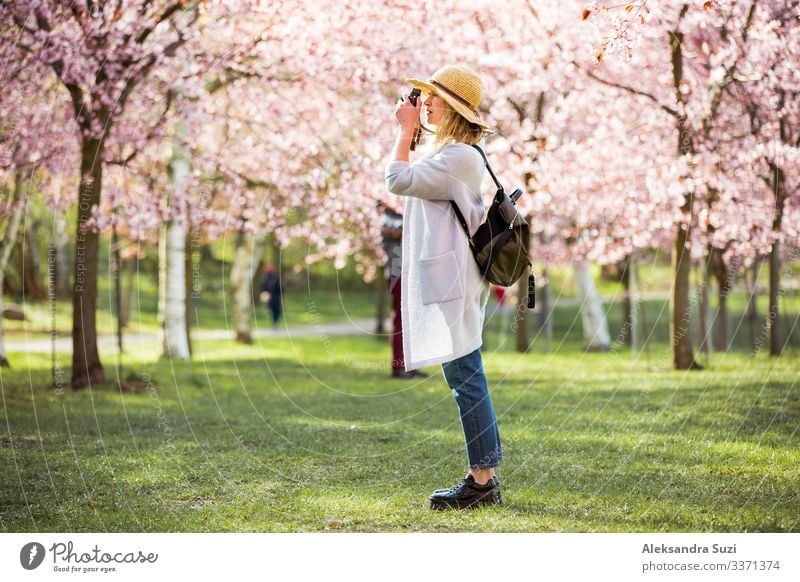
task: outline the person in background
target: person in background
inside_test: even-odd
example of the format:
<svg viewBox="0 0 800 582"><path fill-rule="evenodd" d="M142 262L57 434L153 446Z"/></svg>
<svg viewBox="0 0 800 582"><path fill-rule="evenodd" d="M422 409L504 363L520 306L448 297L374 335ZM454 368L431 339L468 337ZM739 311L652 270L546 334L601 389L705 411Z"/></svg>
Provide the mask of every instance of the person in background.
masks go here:
<svg viewBox="0 0 800 582"><path fill-rule="evenodd" d="M263 269L264 275L261 282L261 300L270 308L272 315L273 327L276 327L282 315L282 303L283 287L280 278L273 265L268 264Z"/></svg>
<svg viewBox="0 0 800 582"><path fill-rule="evenodd" d="M513 306L516 302L514 298L507 288L500 286L494 286L493 289L496 305L493 315L497 315L499 322L499 340L501 345L504 342L508 331L510 327L510 317L514 310Z"/></svg>
<svg viewBox="0 0 800 582"><path fill-rule="evenodd" d="M405 371L405 365L403 347L401 301L402 228L403 220L402 215L384 203L382 218L382 229L383 245L386 256L386 262L384 266L384 276L392 298L392 331L389 337L392 347L391 378L406 379L428 377L425 373L418 370Z"/></svg>

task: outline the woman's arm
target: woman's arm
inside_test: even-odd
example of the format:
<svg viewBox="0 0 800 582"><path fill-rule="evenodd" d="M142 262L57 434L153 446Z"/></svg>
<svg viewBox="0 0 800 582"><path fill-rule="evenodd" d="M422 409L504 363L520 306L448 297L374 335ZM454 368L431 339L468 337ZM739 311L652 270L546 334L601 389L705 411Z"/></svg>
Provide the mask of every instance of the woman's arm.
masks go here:
<svg viewBox="0 0 800 582"><path fill-rule="evenodd" d="M439 152L412 165L406 161L396 160L387 165L385 172L386 189L397 195L414 197L429 200L453 200L453 184L480 185L483 169L483 161L478 152L466 144L448 144ZM478 185L476 195L480 195ZM471 185L470 190L477 187Z"/></svg>
<svg viewBox="0 0 800 582"><path fill-rule="evenodd" d="M413 127L409 130L401 127L398 131L397 134L392 152L392 160L408 162L409 160L411 142L412 142L415 130Z"/></svg>
<svg viewBox="0 0 800 582"><path fill-rule="evenodd" d="M415 131L419 121L420 112L422 104L422 99L418 97L416 105L412 104L404 95L398 102L396 106L395 113L399 126L392 153L392 161L409 161L409 154Z"/></svg>

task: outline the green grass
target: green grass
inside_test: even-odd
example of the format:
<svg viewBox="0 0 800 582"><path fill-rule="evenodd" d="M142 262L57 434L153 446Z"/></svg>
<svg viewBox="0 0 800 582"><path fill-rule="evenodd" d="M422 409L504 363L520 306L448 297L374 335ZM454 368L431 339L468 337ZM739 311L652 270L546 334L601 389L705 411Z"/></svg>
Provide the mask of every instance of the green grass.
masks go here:
<svg viewBox="0 0 800 582"><path fill-rule="evenodd" d="M673 373L663 344L651 346L650 358L631 359L627 353L584 354L574 347L522 355L488 344L484 359L500 424L505 459L501 468L505 505L468 512L430 512L425 500L432 489L454 483L465 471L464 448L456 406L438 370L420 384L387 379L388 345L373 338L312 338L260 341L249 347L226 342L197 342L194 363L157 361L157 348L124 357L124 377L152 377L150 391L120 394L107 385L76 393L51 389L49 356L11 353L15 371L0 371L4 414L0 436L0 527L4 531L674 531L800 531L800 398L796 356L775 360L738 354L716 355L705 372Z"/></svg>

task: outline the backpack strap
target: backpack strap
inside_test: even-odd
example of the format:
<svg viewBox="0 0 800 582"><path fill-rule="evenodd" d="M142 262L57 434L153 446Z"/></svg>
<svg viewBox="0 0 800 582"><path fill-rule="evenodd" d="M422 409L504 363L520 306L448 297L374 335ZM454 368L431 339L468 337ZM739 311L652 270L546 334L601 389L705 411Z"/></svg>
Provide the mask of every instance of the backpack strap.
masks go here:
<svg viewBox="0 0 800 582"><path fill-rule="evenodd" d="M466 221L458 206L454 200L450 200L450 202L458 220L468 239L471 249L474 253L475 244Z"/></svg>
<svg viewBox="0 0 800 582"><path fill-rule="evenodd" d="M451 200L451 204L458 220L467 236L471 249L474 251L475 246L474 241L470 233L466 220L455 202ZM476 149L484 160L485 165L489 172L495 184L500 190L504 190L503 187L494 173L482 148L476 144L472 144L472 147Z"/></svg>
<svg viewBox="0 0 800 582"><path fill-rule="evenodd" d="M466 221L455 201L451 200L450 202L458 220L468 239L471 248L474 252L475 244ZM472 146L479 152L493 180L499 189L503 190L503 188L490 166L487 158L482 149L478 145L474 144Z"/></svg>
<svg viewBox="0 0 800 582"><path fill-rule="evenodd" d="M535 308L535 279L533 273L532 266L529 265L529 272L527 284L527 307L531 310Z"/></svg>
<svg viewBox="0 0 800 582"><path fill-rule="evenodd" d="M482 149L478 145L474 144L471 146L476 149L480 154L483 159L488 170L492 178L496 185L499 189L504 190L503 186L502 186L491 168L491 167L485 154Z"/></svg>

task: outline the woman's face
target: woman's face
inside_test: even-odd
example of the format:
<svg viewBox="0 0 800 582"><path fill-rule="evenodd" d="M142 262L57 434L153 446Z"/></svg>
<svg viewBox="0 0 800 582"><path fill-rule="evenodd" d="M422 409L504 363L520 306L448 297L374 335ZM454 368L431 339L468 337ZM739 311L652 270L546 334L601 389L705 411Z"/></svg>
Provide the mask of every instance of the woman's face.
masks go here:
<svg viewBox="0 0 800 582"><path fill-rule="evenodd" d="M428 123L434 125L438 125L442 118L444 113L448 106L444 100L435 94L431 94L426 99L424 103L426 110L426 118Z"/></svg>

